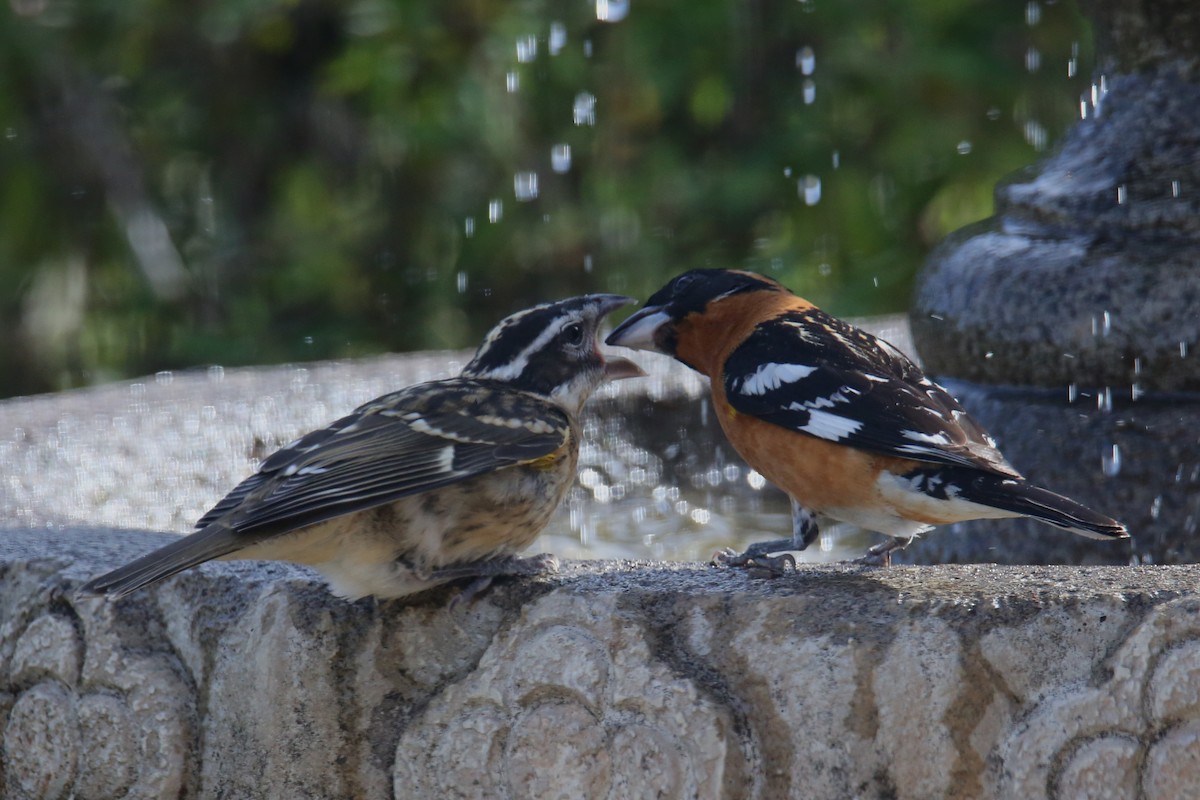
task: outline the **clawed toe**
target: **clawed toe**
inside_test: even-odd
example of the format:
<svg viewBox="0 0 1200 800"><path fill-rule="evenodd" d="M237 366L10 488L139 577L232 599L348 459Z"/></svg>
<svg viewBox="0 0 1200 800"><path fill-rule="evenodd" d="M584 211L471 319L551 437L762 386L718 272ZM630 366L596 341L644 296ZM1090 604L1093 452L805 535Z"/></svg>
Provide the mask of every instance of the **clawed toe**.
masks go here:
<svg viewBox="0 0 1200 800"><path fill-rule="evenodd" d="M545 553L530 557L503 556L487 560L454 565L431 571L428 578L440 581L473 578L471 582L449 602L451 608L471 601L487 589L497 577L526 577L559 572L560 562L553 554Z"/></svg>
<svg viewBox="0 0 1200 800"><path fill-rule="evenodd" d="M753 552L753 547L740 554L730 548L724 548L712 556L710 564L719 567L745 568L753 577L770 578L779 577L796 568L795 558L789 553L783 553L777 556L771 556L761 553Z"/></svg>
<svg viewBox="0 0 1200 800"><path fill-rule="evenodd" d="M733 549L726 547L716 552L709 561L710 565L716 567L737 567L744 566L753 557L745 553L739 553Z"/></svg>
<svg viewBox="0 0 1200 800"><path fill-rule="evenodd" d="M886 567L891 565L891 555L894 551L904 549L912 542L915 537L907 538L893 538L869 548L865 555L849 563L868 566Z"/></svg>

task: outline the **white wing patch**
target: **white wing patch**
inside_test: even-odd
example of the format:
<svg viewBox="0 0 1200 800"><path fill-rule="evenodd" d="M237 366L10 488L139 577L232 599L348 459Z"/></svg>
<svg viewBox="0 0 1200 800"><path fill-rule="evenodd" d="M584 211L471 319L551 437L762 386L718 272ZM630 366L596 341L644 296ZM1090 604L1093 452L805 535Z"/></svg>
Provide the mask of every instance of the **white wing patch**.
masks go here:
<svg viewBox="0 0 1200 800"><path fill-rule="evenodd" d="M798 364L767 363L758 367L754 373L744 378L740 392L746 395L761 396L768 392L779 388L783 383L792 383L801 380L816 371L816 367Z"/></svg>
<svg viewBox="0 0 1200 800"><path fill-rule="evenodd" d="M863 427L863 422L851 419L826 411L799 404L792 404L794 410L806 410L809 414L809 421L800 430L826 440L837 441L850 437Z"/></svg>
<svg viewBox="0 0 1200 800"><path fill-rule="evenodd" d="M945 433L941 432L934 434L927 434L912 430L902 430L901 435L905 438L915 442L937 445L947 445L951 443L950 439Z"/></svg>

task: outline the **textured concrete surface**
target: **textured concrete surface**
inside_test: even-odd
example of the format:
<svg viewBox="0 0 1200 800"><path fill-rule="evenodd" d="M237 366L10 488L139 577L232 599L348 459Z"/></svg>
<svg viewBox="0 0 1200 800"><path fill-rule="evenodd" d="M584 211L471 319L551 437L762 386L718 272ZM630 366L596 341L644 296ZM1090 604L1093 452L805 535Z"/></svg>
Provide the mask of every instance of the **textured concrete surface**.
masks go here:
<svg viewBox="0 0 1200 800"><path fill-rule="evenodd" d="M335 600L302 568L252 563L207 565L115 604L71 597L84 578L163 541L166 535L121 531L0 531L0 794L7 798L209 797L748 798L1013 798L1142 797L1151 800L1200 797L1200 593L1200 567L812 567L772 582L698 565L619 562L570 563L556 576L501 584L473 604L449 608L449 587L405 602L349 604Z"/></svg>

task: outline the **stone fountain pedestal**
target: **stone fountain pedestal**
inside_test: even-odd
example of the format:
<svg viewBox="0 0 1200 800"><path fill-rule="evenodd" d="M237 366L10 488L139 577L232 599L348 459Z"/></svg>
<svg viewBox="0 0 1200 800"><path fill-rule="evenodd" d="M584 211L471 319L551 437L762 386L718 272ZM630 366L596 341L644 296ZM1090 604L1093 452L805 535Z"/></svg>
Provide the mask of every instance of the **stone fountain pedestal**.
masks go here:
<svg viewBox="0 0 1200 800"><path fill-rule="evenodd" d="M934 252L921 276L911 315L914 341L929 373L970 383L956 386L962 400L988 426L1015 465L1035 481L1079 499L1125 521L1134 535L1133 558L1188 562L1200 559L1200 276L1200 10L1188 0L1084 1L1097 35L1098 64L1091 92L1081 100L1082 117L1053 155L997 187L995 216L952 236ZM971 529L997 530L992 522Z"/></svg>

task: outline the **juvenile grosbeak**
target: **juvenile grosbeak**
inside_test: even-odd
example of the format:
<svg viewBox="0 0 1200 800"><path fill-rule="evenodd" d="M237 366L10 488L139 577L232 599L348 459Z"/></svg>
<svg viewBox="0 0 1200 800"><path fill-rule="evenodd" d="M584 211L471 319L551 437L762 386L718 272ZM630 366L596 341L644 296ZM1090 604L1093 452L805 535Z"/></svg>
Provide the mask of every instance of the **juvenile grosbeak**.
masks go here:
<svg viewBox="0 0 1200 800"><path fill-rule="evenodd" d="M740 555L725 554L723 563L783 569L792 557L766 558L768 553L805 549L818 535L815 513L895 537L869 550L870 560L886 561L890 552L932 526L975 519L1026 516L1092 538L1108 540L1129 537L1124 525L1064 497L1031 484L1006 461L987 432L957 402L894 346L824 312L768 277L745 271L693 270L673 279L607 337L608 344L666 353L708 377L717 417L727 438L747 463L791 496L793 538L757 543Z"/></svg>
<svg viewBox="0 0 1200 800"><path fill-rule="evenodd" d="M197 522L198 531L87 583L80 592L117 598L210 559L280 559L311 565L323 573L335 593L348 598L404 596L456 578L475 578L466 593L479 591L498 575L534 573L553 564L553 557L518 558L516 554L535 541L575 477L581 432L579 416L583 404L601 381L642 375L640 368L624 358L603 359L595 336L604 316L634 299L601 293L542 305L508 316L492 330L459 377L415 385L370 401L327 427L310 433L275 453Z"/></svg>

